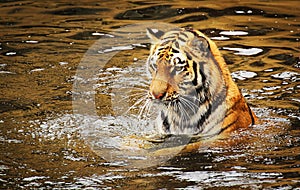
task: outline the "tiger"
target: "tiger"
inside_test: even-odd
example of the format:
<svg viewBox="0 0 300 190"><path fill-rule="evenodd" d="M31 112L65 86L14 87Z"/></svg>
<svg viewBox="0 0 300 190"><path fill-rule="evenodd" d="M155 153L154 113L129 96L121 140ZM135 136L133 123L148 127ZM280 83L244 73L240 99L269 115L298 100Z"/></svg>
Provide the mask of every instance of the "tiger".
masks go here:
<svg viewBox="0 0 300 190"><path fill-rule="evenodd" d="M157 29L147 28L147 36L151 39L150 53L146 62L151 77L151 81L148 88L148 98L154 103L158 105L161 109L158 114L156 121L156 126L159 134L170 135L199 135L209 137L223 134L227 134L239 128L246 128L257 123L257 118L241 93L237 85L233 80L230 72L216 44L205 35L198 30L191 28L176 28L165 32Z"/></svg>

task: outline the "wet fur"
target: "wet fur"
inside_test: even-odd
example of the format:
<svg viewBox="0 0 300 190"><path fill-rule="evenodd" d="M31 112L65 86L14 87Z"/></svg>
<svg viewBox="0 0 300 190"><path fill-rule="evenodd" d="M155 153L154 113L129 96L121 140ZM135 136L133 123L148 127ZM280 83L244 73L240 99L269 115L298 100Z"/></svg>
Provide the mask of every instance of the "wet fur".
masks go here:
<svg viewBox="0 0 300 190"><path fill-rule="evenodd" d="M191 134L196 135L200 134L212 136L222 133L227 133L241 127L244 128L256 123L256 116L251 110L231 76L226 64L215 43L199 31L190 28L176 29L165 33L148 29L148 36L152 39L152 44L148 60L148 64L152 75L152 79L149 90L149 98L162 106L163 108L157 119L157 126L160 134ZM186 59L185 63L186 67L180 67L183 71L178 73L173 71L177 69L176 65L185 65L180 62L176 64L175 57L177 57L181 60ZM185 86L184 81L189 81L189 84Z"/></svg>

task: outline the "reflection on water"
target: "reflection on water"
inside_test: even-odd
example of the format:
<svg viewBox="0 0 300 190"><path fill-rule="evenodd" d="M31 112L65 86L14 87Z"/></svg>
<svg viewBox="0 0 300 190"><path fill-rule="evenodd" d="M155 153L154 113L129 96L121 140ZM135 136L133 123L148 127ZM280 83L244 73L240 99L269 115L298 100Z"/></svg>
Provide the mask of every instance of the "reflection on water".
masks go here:
<svg viewBox="0 0 300 190"><path fill-rule="evenodd" d="M87 188L112 188L131 189L139 187L146 189L195 189L200 188L293 189L300 185L299 155L300 117L299 111L300 103L299 88L300 74L299 13L297 1L266 1L236 2L220 1L216 2L204 1L151 2L145 1L96 1L90 0L85 2L1 1L0 12L0 87L0 183L2 189L36 188L65 188L70 189ZM99 39L117 40L119 36L112 32L129 24L141 24L146 21L155 21L175 24L180 27L189 26L199 29L216 41L230 68L232 75L260 119L261 123L249 129L235 132L230 140L221 141L222 146L205 147L196 153L185 153L170 157L168 161L147 168L125 167L129 162L116 159L104 159L102 145L119 145L121 137L143 132L150 133L154 129L142 127L149 126L145 119L142 123L137 120L139 105L134 105L127 115L120 116L116 114L125 112L122 100L128 100L130 106L138 99L135 89L145 89L149 82L143 66L148 53L148 44L136 43L114 46L106 46L93 52L97 56L119 51L104 69L95 69L93 78L81 78L83 83L93 83L92 92L86 91L87 98L95 95L95 108L97 117L90 115L90 110L85 111L86 115L72 113L73 108L72 99L78 97L72 86L81 79L75 74L98 64L95 60L84 68L80 63L88 49ZM125 155L126 159L143 162L147 159L143 154L139 155ZM124 92L120 97L116 95L116 88L120 92Z"/></svg>

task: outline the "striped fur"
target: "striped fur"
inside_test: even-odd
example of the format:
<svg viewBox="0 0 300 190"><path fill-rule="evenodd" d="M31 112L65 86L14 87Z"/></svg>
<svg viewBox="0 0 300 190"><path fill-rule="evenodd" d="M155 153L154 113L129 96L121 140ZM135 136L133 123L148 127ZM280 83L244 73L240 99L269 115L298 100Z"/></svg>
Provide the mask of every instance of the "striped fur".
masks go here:
<svg viewBox="0 0 300 190"><path fill-rule="evenodd" d="M160 133L167 134L200 134L209 136L231 131L241 127L246 127L255 123L256 118L241 94L237 86L232 79L226 64L219 51L215 43L199 31L188 28L183 28L179 29L175 29L165 33L148 29L148 36L152 39L152 44L148 61L149 69L152 75L152 79L149 90L149 97L155 102L163 106L157 121L157 125Z"/></svg>

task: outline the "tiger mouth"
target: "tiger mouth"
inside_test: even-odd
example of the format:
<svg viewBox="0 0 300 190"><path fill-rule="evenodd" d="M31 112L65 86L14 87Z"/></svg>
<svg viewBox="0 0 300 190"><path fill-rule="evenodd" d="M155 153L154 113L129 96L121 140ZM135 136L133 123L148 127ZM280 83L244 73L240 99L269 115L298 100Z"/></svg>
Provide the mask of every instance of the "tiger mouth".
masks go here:
<svg viewBox="0 0 300 190"><path fill-rule="evenodd" d="M177 99L168 99L164 100L152 99L153 102L157 104L161 104L167 106L172 106L179 103L179 100Z"/></svg>
<svg viewBox="0 0 300 190"><path fill-rule="evenodd" d="M168 96L166 93L161 95L162 96L158 96L154 97L149 91L148 96L148 100L149 98L152 102L157 103L163 104L167 105L171 103L175 103L179 102L179 99L180 95L178 94L173 94L172 96Z"/></svg>
<svg viewBox="0 0 300 190"><path fill-rule="evenodd" d="M183 107L184 109L184 110L189 112L191 109L194 114L198 108L199 109L200 106L203 102L196 98L196 97L189 95L185 95L177 94L169 97L165 97L161 99L156 99L150 96L148 98L155 104L160 105L164 105L168 110L172 109L173 110L182 110Z"/></svg>

